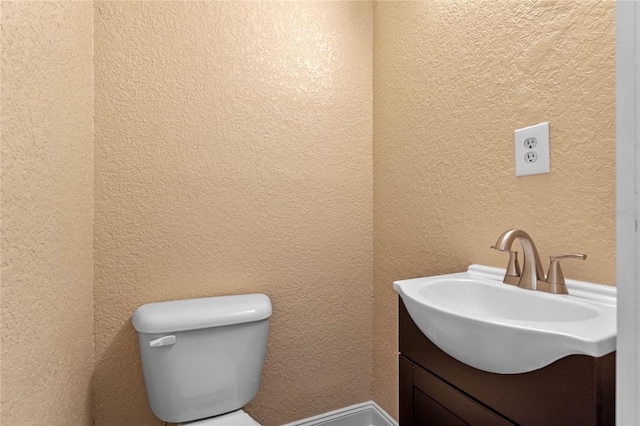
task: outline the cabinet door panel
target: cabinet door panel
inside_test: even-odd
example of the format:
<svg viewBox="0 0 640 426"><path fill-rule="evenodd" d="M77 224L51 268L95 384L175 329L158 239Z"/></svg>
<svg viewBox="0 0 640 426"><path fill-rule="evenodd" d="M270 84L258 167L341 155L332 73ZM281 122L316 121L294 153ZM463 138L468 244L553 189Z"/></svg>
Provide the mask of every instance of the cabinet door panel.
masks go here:
<svg viewBox="0 0 640 426"><path fill-rule="evenodd" d="M428 396L416 389L415 392L415 424L422 426L469 426L468 424Z"/></svg>
<svg viewBox="0 0 640 426"><path fill-rule="evenodd" d="M442 423L445 425L469 424L475 426L507 426L513 424L477 402L432 374L418 366L414 365L413 370L413 380L415 389L417 389L414 399L417 408L419 404L418 397L421 393L451 413L451 416L458 418L461 423L456 423L451 420L452 423ZM434 413L441 414L429 402L422 399L422 402L428 405ZM432 424L417 421L416 424L420 426ZM419 412L416 411L416 418Z"/></svg>

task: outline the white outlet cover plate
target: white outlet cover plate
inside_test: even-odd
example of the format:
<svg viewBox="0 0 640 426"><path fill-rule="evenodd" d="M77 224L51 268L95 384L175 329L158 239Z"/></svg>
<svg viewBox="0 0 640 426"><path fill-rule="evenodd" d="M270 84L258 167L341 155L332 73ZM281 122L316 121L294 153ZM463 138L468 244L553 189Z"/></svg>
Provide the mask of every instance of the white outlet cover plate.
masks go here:
<svg viewBox="0 0 640 426"><path fill-rule="evenodd" d="M547 173L550 172L549 126L548 121L539 124L524 128L515 130L515 152L516 176L522 176ZM532 163L526 163L525 158L526 154L533 151L537 153L537 160ZM529 138L536 138L535 148L529 150L525 145L525 141Z"/></svg>

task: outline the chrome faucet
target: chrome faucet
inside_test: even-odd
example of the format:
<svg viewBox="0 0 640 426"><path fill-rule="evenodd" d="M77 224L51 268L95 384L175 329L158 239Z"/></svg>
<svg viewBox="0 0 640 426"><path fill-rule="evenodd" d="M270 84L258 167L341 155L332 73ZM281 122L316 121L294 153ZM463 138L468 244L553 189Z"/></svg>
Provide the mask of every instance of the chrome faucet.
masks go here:
<svg viewBox="0 0 640 426"><path fill-rule="evenodd" d="M583 254L572 254L560 256L551 256L549 269L546 279L545 277L540 258L534 242L526 232L516 229L512 229L503 233L498 239L495 245L490 248L509 253L510 257L509 262L503 282L507 284L515 285L525 289L542 291L557 294L568 294L563 274L560 268L559 260L566 258L574 258L584 260L587 256ZM523 266L521 274L517 258L517 252L511 250L513 244L515 240L519 240L523 249Z"/></svg>

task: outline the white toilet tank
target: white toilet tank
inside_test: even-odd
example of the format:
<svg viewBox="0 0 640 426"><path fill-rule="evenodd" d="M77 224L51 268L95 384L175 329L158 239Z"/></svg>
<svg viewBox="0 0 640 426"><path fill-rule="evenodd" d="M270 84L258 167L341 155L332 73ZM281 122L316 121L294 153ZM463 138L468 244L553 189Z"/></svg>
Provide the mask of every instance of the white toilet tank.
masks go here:
<svg viewBox="0 0 640 426"><path fill-rule="evenodd" d="M270 299L264 294L243 295L205 298L153 303L140 306L133 315L133 325L138 332L143 371L148 398L153 413L162 421L176 423L191 421L210 417L240 409L254 398L259 388L262 366L265 358L268 330L268 318L273 314Z"/></svg>

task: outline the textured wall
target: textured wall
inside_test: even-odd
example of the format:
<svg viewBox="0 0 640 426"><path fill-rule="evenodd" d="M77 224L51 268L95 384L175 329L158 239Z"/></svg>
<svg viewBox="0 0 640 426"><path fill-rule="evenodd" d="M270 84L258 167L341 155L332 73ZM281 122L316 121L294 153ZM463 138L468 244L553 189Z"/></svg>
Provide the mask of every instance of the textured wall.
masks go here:
<svg viewBox="0 0 640 426"><path fill-rule="evenodd" d="M397 295L392 289L392 280L461 271L472 263L505 267L506 255L489 249L503 231L511 227L523 228L533 236L546 266L548 255L582 251L590 256L585 262L567 261L563 267L568 277L610 284L615 282L615 218L605 213L615 208L614 2L568 1L544 2L487 1L483 2L377 2L374 7L374 219L374 400L391 413L397 413ZM512 130L550 120L551 174L515 178Z"/></svg>
<svg viewBox="0 0 640 426"><path fill-rule="evenodd" d="M1 164L2 240L1 285L1 374L2 380L1 419L2 425L72 425L91 424L89 389L93 350L92 180L93 176L93 81L92 6L90 2L2 2L0 6L2 17L2 65L1 102L2 111Z"/></svg>
<svg viewBox="0 0 640 426"><path fill-rule="evenodd" d="M97 425L159 424L148 408L141 370L137 338L129 318L136 307L147 302L262 291L271 297L274 307L262 388L246 410L265 425L279 424L371 399L372 367L372 6L371 2L96 2L95 15L96 70L95 225L96 323L95 420Z"/></svg>

